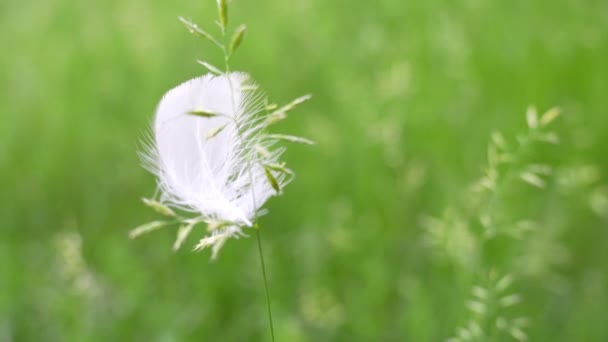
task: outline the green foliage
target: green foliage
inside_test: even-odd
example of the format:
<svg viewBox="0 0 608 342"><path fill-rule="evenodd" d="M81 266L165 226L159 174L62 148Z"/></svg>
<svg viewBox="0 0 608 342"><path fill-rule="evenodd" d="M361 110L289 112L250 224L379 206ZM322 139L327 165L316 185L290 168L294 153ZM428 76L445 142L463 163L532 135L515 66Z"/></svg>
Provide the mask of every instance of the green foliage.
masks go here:
<svg viewBox="0 0 608 342"><path fill-rule="evenodd" d="M608 242L607 134L606 95L608 91L608 5L601 1L393 1L271 1L235 0L230 3L229 38L236 23L247 22L247 34L230 63L250 73L282 105L304 89L316 97L276 127L287 134L302 133L317 142L314 151L295 144L285 158L299 176L281 199L268 202L272 214L262 218L277 341L441 341L477 331L476 325L499 341L514 341L513 328L521 329L532 341L604 341L608 333L604 314L608 303ZM243 238L224 247L221 262L208 262L208 255L164 248L189 231L183 224L167 225L137 244L127 238L129 229L143 222L167 219L138 202L142 194L153 199L154 179L138 164L137 145L164 90L207 71L195 60L222 67L224 55L204 33L192 38L174 18L180 13L206 24L218 16L214 1L22 1L10 0L0 3L0 66L0 177L4 189L0 194L0 340L41 341L175 340L180 341L265 341L268 336L255 238ZM545 133L518 153L522 143L532 142L522 110L532 103L543 109L558 105L562 113L554 122L542 114L527 121ZM517 293L521 302L483 316L472 310L471 300L496 308L501 299ZM508 274L514 282L502 293L480 298ZM481 176L500 191L468 186ZM219 29L209 24L209 37L219 37ZM182 246L196 244L195 238L187 237Z"/></svg>
<svg viewBox="0 0 608 342"><path fill-rule="evenodd" d="M529 320L525 317L510 321L504 317L504 310L521 301L521 294L504 294L513 281L513 275L510 273L501 278L497 277L495 268L500 267L503 272L523 273L517 264L521 250L534 240L530 238L536 228L535 217L512 217L507 204L515 199L511 195L518 186L517 181L522 181L531 186L543 189L546 185L545 177L552 175L554 169L551 165L537 164L529 157L539 144L548 141L544 137L548 135L557 136L546 127L557 117L559 111L555 109L548 110L539 120L535 108L529 108L526 114L528 129L526 134L518 136L514 147L498 132L492 133L492 140L488 147L488 158L483 177L474 184L458 206L448 209L449 215L439 218L427 220L427 240L435 250L439 251L447 262L455 262L459 273L474 279L480 274L490 274L489 284L473 286L472 291L474 299L467 302L467 307L474 315L465 326L458 329L456 336L449 341L484 341L497 339L502 335L506 335L523 342L529 338L523 330ZM530 206L534 203L527 194L523 200ZM496 241L505 236L500 247ZM494 251L500 248L503 252L498 255Z"/></svg>

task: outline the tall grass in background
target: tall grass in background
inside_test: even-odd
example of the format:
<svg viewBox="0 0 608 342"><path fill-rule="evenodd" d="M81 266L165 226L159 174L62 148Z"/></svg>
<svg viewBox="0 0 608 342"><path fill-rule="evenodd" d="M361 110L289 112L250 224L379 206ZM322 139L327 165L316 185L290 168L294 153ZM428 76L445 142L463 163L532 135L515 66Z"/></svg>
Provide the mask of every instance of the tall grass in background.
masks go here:
<svg viewBox="0 0 608 342"><path fill-rule="evenodd" d="M250 72L279 103L288 103L294 94L309 90L316 98L276 127L282 132L307 136L318 142L314 150L292 145L283 158L299 175L280 199L270 199L266 206L272 213L261 218L276 341L435 341L495 338L501 341L604 341L608 334L604 314L608 301L608 240L607 136L606 93L608 89L608 4L601 1L410 1L232 0L231 22L247 22L248 35L231 62ZM122 0L97 2L8 0L0 3L0 185L0 341L106 341L110 340L181 341L267 341L268 328L257 246L251 239L232 240L225 245L217 262L208 262L208 255L171 250L176 232L164 228L136 243L124 238L128 228L157 217L138 202L155 187L153 178L142 169L135 153L160 97L173 86L202 73L197 58L221 67L224 55L187 34L175 18L185 13L202 22L212 22L218 13L213 3ZM530 104L538 105L537 128L530 128L522 112ZM540 124L549 107L558 105L562 114L548 125ZM548 142L525 138L551 132Z"/></svg>
<svg viewBox="0 0 608 342"><path fill-rule="evenodd" d="M499 340L503 334L519 341L526 341L529 337L524 331L530 320L525 316L511 317L511 308L522 301L521 295L511 290L515 277L525 274L524 268L530 265L535 257L561 260L563 255L547 255L536 246L526 246L535 240L531 235L535 233L543 238L547 233L534 231L539 229L552 230L544 224L537 222L537 215L531 217L511 209L508 205L509 201L520 200L532 209L534 202L528 191L522 198L517 197L521 190L517 188L525 184L543 190L547 185L547 178L554 174L556 167L539 158L535 153L542 143L556 145L560 142L558 135L547 127L560 115L556 108L547 111L539 118L535 108L529 108L526 115L528 131L508 142L500 132L494 132L487 153L487 163L483 169L483 177L477 181L456 205L448 208L441 217L426 219L427 241L446 261L457 265L458 277L477 283L471 287L471 299L466 301L466 306L472 314L456 332L456 336L449 341L480 341ZM504 252L498 255L497 250Z"/></svg>

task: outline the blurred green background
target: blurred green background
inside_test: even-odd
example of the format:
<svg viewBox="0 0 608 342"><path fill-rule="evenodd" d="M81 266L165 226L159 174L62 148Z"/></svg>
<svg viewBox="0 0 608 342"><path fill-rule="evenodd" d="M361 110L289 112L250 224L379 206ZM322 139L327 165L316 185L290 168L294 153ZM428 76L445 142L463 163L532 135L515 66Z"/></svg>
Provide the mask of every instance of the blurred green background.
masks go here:
<svg viewBox="0 0 608 342"><path fill-rule="evenodd" d="M472 286L483 281L484 267L465 266L426 242L428 216L442 217L445 208L457 208L470 184L481 177L491 132L501 131L511 140L526 129L524 110L532 103L542 110L558 105L564 113L554 125L562 143L536 152L531 158L550 158L557 181L550 181L545 190L531 190L523 183L517 196L501 205L504 215L516 217L521 213L540 224L539 231L520 241L508 242L530 253L523 263L511 262L520 252L497 247L489 256L474 254L481 265L499 259L500 272L516 274L515 288L523 297L522 303L511 308L513 317L527 316L531 323L525 330L533 341L606 341L608 296L608 153L608 1L539 0L483 1L232 0L231 23L247 23L249 32L232 66L250 72L276 102L283 103L308 92L315 97L276 128L282 132L307 136L319 142L313 147L292 146L285 157L298 176L283 195L268 202L271 214L261 218L277 341L445 341L472 316L466 305ZM3 0L0 4L0 223L0 341L269 341L263 288L254 238L228 241L216 262L209 262L209 252L189 253L189 249L204 232L202 227L191 235L183 251L171 252L175 231L171 228L130 242L127 230L157 217L139 199L154 194L155 179L141 167L137 152L161 95L170 88L205 71L194 60L201 58L220 65L220 56L212 46L188 34L176 17L187 16L214 32L215 3L211 0L163 1ZM467 245L454 242L457 253L468 253Z"/></svg>

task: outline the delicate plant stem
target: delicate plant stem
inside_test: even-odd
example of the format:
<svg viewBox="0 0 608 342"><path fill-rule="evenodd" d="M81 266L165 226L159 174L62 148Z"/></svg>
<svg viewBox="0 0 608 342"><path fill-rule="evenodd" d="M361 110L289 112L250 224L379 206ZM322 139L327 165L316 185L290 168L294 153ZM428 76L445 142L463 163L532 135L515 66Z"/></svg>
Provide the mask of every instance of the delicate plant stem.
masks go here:
<svg viewBox="0 0 608 342"><path fill-rule="evenodd" d="M271 336L271 342L275 341L270 299L268 284L263 253L262 242L261 242L259 226L256 224L254 228L256 232L257 243L261 266L264 283L266 302L267 306L268 318ZM224 53L225 73L228 79L233 112L236 114L236 105L234 99L232 82L230 77L229 54L225 46L222 49ZM253 205L253 209L257 207L256 204L255 193L253 185L253 179L251 169L252 160L249 160L248 172L251 185L251 189ZM241 128L236 116L232 118L238 134L241 134ZM224 29L221 30L224 42L226 38Z"/></svg>
<svg viewBox="0 0 608 342"><path fill-rule="evenodd" d="M259 227L256 223L254 227L256 234L259 255L264 283L266 301L267 305L268 318L271 336L271 342L275 341L272 317L269 291L262 245L260 234ZM229 66L230 54L226 47L226 32L225 27L222 26L222 39L224 43L221 48L223 49L224 57L225 73L227 77L230 90L230 97L232 105L232 109L234 114L233 118L233 122L236 126L237 134L241 134L241 128L239 124L238 119L236 116L236 105L233 93L233 87L230 75L230 64ZM255 194L255 190L253 184L253 178L251 168L253 161L249 160L248 172L251 185L251 189L253 205L253 208L257 208Z"/></svg>
<svg viewBox="0 0 608 342"><path fill-rule="evenodd" d="M258 248L264 282L266 299L268 315L269 324L271 335L271 340L274 342L275 340L274 335L274 331L272 317L270 299L268 284L264 261L262 244L260 236L260 231L258 226L256 225L255 229L256 233Z"/></svg>

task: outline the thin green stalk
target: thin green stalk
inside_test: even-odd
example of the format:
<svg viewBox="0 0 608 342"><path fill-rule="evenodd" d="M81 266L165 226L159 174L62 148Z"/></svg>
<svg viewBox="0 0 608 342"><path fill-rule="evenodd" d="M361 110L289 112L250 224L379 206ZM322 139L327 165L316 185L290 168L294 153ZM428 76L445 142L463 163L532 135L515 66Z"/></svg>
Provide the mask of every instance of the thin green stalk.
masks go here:
<svg viewBox="0 0 608 342"><path fill-rule="evenodd" d="M262 243L260 237L259 226L256 224L254 228L256 231L256 235L259 255L264 283L265 293L267 308L268 318L271 336L271 342L275 341L270 299L268 284L263 253ZM236 104L234 100L233 89L230 73L229 61L230 57L224 43L222 49L224 53L225 73L228 79L228 83L230 90L230 95L233 113L236 113ZM251 159L249 162L248 173L251 185L253 208L257 208L256 203L255 193L253 185L253 178L251 170ZM238 134L241 134L241 128L236 117L234 117L233 121L236 127ZM222 36L225 43L226 40L225 29L222 27Z"/></svg>
<svg viewBox="0 0 608 342"><path fill-rule="evenodd" d="M258 248L264 282L266 299L268 316L269 323L271 335L271 339L273 342L275 341L273 323L271 310L270 297L267 278L265 267L265 263L263 255L263 251L262 244L260 236L259 227L256 225L255 229L256 233Z"/></svg>

